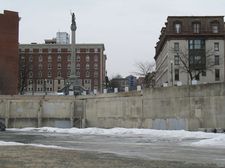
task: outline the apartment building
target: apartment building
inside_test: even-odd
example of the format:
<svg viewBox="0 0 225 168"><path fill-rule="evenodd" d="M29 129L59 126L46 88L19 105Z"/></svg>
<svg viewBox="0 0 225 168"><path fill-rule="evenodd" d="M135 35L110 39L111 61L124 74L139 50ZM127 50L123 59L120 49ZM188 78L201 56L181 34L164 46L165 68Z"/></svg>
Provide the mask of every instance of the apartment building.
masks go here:
<svg viewBox="0 0 225 168"><path fill-rule="evenodd" d="M155 48L156 50L155 56L154 58L156 62L156 75L155 82L158 87L165 85L169 86L176 85L187 85L193 83L201 84L206 83L213 83L224 82L224 67L225 39L224 16L169 16L165 25L161 30L161 34Z"/></svg>
<svg viewBox="0 0 225 168"><path fill-rule="evenodd" d="M18 94L18 84L19 78L18 79L19 70L19 66L18 68L19 62L18 43L19 33L18 35L19 25L19 19L20 19L17 12L9 11L5 10L3 14L0 14L0 94L5 95L11 95Z"/></svg>

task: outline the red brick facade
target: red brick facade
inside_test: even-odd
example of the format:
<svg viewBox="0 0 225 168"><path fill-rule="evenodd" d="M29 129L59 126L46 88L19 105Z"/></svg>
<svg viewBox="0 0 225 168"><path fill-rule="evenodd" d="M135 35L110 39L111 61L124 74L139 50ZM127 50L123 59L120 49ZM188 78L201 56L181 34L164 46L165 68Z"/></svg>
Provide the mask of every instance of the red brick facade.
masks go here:
<svg viewBox="0 0 225 168"><path fill-rule="evenodd" d="M69 77L70 73L71 51L71 45L65 44L66 45L56 44L23 44L19 46L20 60L22 61L21 66L25 69L21 69L26 76L25 86L24 91L27 92L56 92L64 87ZM82 86L92 92L95 88L98 92L102 92L104 86L105 80L105 68L106 57L104 54L104 44L76 44L76 72Z"/></svg>
<svg viewBox="0 0 225 168"><path fill-rule="evenodd" d="M19 66L18 68L19 63L18 44L18 37L19 19L18 12L4 11L4 14L0 14L0 94L5 95L9 95L18 94L18 88Z"/></svg>

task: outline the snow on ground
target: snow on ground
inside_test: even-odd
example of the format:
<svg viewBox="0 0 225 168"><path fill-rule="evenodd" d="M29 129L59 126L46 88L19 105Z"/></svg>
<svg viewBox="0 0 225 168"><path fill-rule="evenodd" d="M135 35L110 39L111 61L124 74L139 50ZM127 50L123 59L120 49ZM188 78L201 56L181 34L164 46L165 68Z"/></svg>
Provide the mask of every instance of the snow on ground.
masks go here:
<svg viewBox="0 0 225 168"><path fill-rule="evenodd" d="M49 145L37 144L27 144L23 143L13 142L0 141L0 146L31 146L44 148L48 148L61 149L69 149L71 148L66 148L58 146L53 145Z"/></svg>
<svg viewBox="0 0 225 168"><path fill-rule="evenodd" d="M217 133L194 132L193 132L181 130L161 130L145 129L123 128L102 129L100 128L86 128L84 129L74 128L63 129L61 128L43 127L41 128L34 128L12 129L8 129L6 130L12 131L39 132L56 133L77 134L81 135L84 134L97 135L118 136L124 137L127 136L137 137L149 139L153 139L157 140L162 139L178 141L181 141L189 139L196 141L190 144L196 146L202 146L202 147L206 146L223 147L225 148L225 134Z"/></svg>

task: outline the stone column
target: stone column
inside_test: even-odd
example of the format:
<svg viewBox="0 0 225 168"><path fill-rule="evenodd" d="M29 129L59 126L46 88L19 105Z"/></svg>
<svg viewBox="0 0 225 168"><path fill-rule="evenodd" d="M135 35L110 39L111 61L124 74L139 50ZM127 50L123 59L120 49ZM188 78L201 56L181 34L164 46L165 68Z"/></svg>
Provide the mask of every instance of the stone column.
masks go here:
<svg viewBox="0 0 225 168"><path fill-rule="evenodd" d="M11 101L10 100L6 100L5 105L5 125L7 129L9 125L9 121L10 109Z"/></svg>
<svg viewBox="0 0 225 168"><path fill-rule="evenodd" d="M43 100L44 102L43 98L42 98L39 103L39 109L37 113L37 121L38 119L37 127L42 127L42 119L43 109L44 111L43 106Z"/></svg>
<svg viewBox="0 0 225 168"><path fill-rule="evenodd" d="M71 128L74 127L74 119L75 107L76 109L75 105L75 101L73 102L71 102L70 105L70 116Z"/></svg>

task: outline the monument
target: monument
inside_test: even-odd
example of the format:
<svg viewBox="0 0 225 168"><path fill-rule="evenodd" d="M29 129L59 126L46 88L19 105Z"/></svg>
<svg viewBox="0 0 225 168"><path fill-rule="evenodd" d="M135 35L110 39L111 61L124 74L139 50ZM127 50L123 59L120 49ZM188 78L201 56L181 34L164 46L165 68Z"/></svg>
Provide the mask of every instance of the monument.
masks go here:
<svg viewBox="0 0 225 168"><path fill-rule="evenodd" d="M77 28L75 19L75 15L76 14L72 13L71 34L72 34L71 47L71 69L69 78L66 83L64 88L58 91L64 93L64 95L78 95L82 94L85 90L80 84L78 77L76 75L76 30Z"/></svg>
<svg viewBox="0 0 225 168"><path fill-rule="evenodd" d="M72 91L74 95L79 94L78 89L79 91L79 81L76 75L76 33L75 35L77 27L76 24L75 19L75 15L76 14L72 13L72 17L71 30L72 37L71 44L71 70L69 80L70 85L69 90L71 93Z"/></svg>

